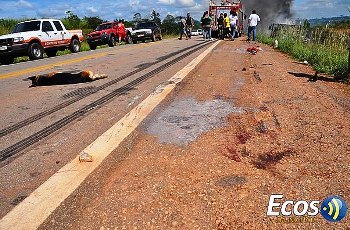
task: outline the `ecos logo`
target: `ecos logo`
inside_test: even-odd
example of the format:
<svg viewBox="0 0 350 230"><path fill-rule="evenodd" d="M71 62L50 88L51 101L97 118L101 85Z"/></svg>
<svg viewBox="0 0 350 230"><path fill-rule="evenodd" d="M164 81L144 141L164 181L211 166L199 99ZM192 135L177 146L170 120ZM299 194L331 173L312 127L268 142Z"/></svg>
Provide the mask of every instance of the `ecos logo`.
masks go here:
<svg viewBox="0 0 350 230"><path fill-rule="evenodd" d="M347 210L347 206L344 200L336 196L331 196L325 199L322 203L320 209L318 208L320 201L309 201L311 202L303 201L299 201L295 202L290 200L288 200L282 203L278 203L277 199L282 199L284 195L271 195L269 201L267 212L267 216L290 216L293 214L296 216L302 216L306 215L311 216L316 216L319 212L327 220L331 222L337 222L343 219L346 215Z"/></svg>
<svg viewBox="0 0 350 230"><path fill-rule="evenodd" d="M320 212L323 217L327 220L331 222L337 222L344 218L346 214L347 210L347 206L344 200L336 196L330 196L322 202Z"/></svg>

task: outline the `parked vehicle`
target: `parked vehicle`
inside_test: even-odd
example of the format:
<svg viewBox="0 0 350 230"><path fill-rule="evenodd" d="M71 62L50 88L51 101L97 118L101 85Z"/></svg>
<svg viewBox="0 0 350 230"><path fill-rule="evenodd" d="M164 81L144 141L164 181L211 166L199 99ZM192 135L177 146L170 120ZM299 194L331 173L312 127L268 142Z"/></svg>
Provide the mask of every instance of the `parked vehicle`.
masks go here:
<svg viewBox="0 0 350 230"><path fill-rule="evenodd" d="M154 22L140 22L142 23L138 23L134 30L131 33L132 42L135 44L139 41L145 42L147 40L152 40L153 42L157 40L156 39L162 40L162 36L160 27Z"/></svg>
<svg viewBox="0 0 350 230"><path fill-rule="evenodd" d="M193 31L192 30L191 35L194 36L198 36L203 34L202 31L202 29L197 29L199 30Z"/></svg>
<svg viewBox="0 0 350 230"><path fill-rule="evenodd" d="M127 43L131 43L132 41L130 36L130 32L128 29L124 29L126 30L121 32L117 30L117 22L106 22L108 23L103 23L98 26L97 27L92 33L88 34L87 42L92 50L96 49L97 46L108 44L110 48L111 47L115 46L121 35L123 41Z"/></svg>
<svg viewBox="0 0 350 230"><path fill-rule="evenodd" d="M9 64L13 63L16 57L27 56L32 60L40 59L44 57L44 51L49 57L56 56L58 50L70 49L74 53L79 52L81 48L81 42L83 39L82 30L66 30L63 24L60 20L50 19L40 19L36 20L27 21L19 23L15 27L13 33L1 36L0 37L0 64Z"/></svg>

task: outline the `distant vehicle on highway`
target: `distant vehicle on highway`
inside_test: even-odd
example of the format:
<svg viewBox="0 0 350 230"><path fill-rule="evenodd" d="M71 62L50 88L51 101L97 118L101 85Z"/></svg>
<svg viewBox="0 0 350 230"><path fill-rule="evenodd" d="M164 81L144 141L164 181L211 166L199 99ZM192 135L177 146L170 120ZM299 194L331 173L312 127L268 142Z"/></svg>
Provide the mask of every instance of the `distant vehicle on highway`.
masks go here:
<svg viewBox="0 0 350 230"><path fill-rule="evenodd" d="M147 40L152 40L153 42L157 40L156 39L162 40L162 36L160 27L154 22L140 22L142 23L138 23L135 28L131 33L131 37L134 44L135 44L139 41L145 42Z"/></svg>
<svg viewBox="0 0 350 230"><path fill-rule="evenodd" d="M198 36L203 34L202 31L202 29L197 29L199 30L193 31L192 30L191 35L194 36Z"/></svg>
<svg viewBox="0 0 350 230"><path fill-rule="evenodd" d="M0 37L0 64L13 64L15 57L28 56L31 60L42 59L45 51L48 57L56 56L58 50L63 50L69 48L74 53L79 52L81 48L81 42L83 39L82 30L66 30L63 24L60 20L50 19L39 19L18 23L15 27L13 33L1 36Z"/></svg>
<svg viewBox="0 0 350 230"><path fill-rule="evenodd" d="M108 23L103 23L98 26L97 27L92 33L88 34L88 36L87 41L89 45L91 50L95 50L97 46L108 44L110 48L111 47L115 46L120 36L121 36L123 41L127 43L131 43L132 42L129 29L124 29L126 30L122 32L118 32L117 26L118 22L106 22Z"/></svg>

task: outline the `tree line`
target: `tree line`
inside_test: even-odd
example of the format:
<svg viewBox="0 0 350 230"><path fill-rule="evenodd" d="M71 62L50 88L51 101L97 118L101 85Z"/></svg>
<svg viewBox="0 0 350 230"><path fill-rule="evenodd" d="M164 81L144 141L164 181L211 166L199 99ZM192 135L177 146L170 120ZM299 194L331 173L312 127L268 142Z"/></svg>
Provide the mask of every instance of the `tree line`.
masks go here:
<svg viewBox="0 0 350 230"><path fill-rule="evenodd" d="M134 13L132 21L124 20L125 27L134 27L137 23L147 21L153 21L160 25L163 34L171 35L175 35L179 33L179 28L180 16L167 15L162 21L160 15L160 14L154 10L149 14L143 15L140 13ZM61 20L65 26L68 30L75 29L82 29L84 34L88 34L93 30L100 24L107 21L98 16L94 16L90 17L85 16L81 18L75 14L71 11L67 11L65 17ZM30 18L26 19L0 19L0 35L11 33L16 24L22 21L31 20ZM194 29L197 29L201 27L200 22L194 19L195 23ZM118 21L119 19L118 17L113 21Z"/></svg>

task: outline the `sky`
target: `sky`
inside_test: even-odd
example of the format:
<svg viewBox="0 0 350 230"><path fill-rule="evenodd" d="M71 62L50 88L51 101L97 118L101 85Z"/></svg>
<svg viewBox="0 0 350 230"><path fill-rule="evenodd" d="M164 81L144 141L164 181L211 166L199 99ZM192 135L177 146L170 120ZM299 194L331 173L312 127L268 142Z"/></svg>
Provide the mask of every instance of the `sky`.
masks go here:
<svg viewBox="0 0 350 230"><path fill-rule="evenodd" d="M78 0L0 0L0 18L63 18L66 11L71 11L81 17L86 16L99 16L105 20L113 20L118 18L122 18L130 21L135 13L140 12L143 17L147 16L154 9L164 18L167 14L178 15L184 15L190 11L195 19L199 19L202 14L208 7L209 0L111 0L107 1L99 0L90 0L86 1ZM350 16L350 0L294 0L292 10L296 18L314 18L331 17L343 15ZM242 0L243 3L250 0Z"/></svg>

